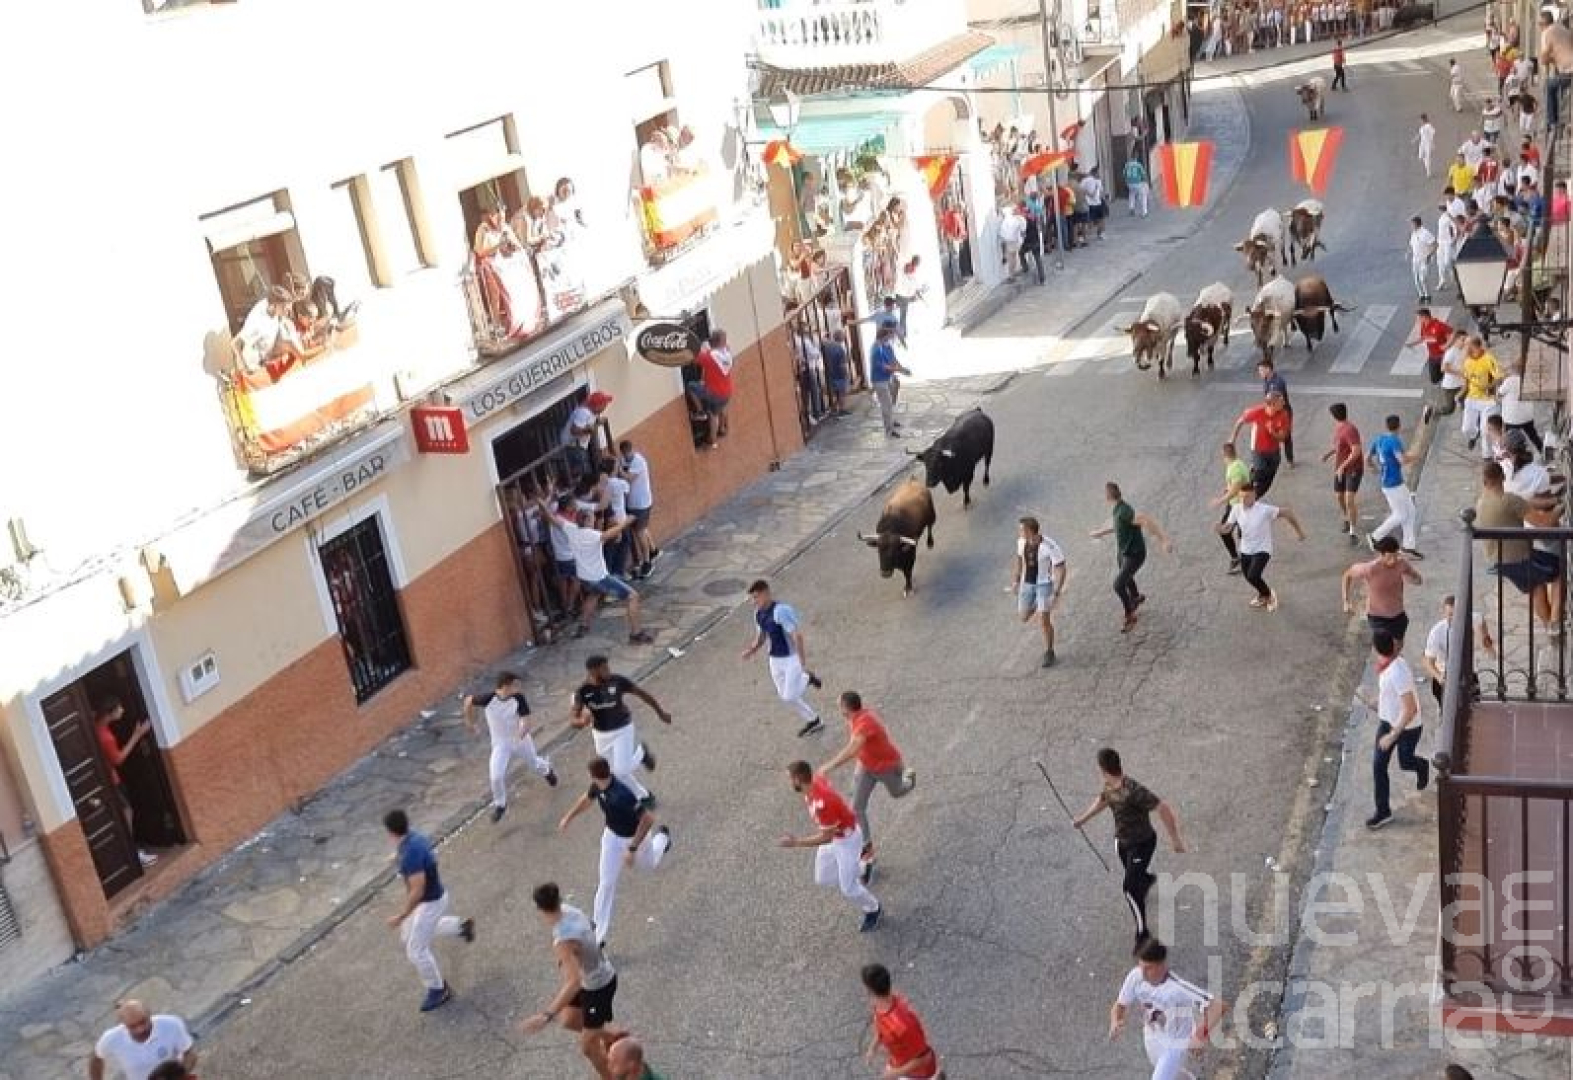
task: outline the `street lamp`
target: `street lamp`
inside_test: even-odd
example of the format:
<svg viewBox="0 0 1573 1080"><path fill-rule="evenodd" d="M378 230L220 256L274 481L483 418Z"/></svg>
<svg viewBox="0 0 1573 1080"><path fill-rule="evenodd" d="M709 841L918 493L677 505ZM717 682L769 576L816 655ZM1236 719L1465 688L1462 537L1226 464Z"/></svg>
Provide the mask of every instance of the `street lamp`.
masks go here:
<svg viewBox="0 0 1573 1080"><path fill-rule="evenodd" d="M1467 307L1493 313L1500 300L1506 279L1509 257L1508 252L1493 231L1475 231L1466 238L1455 257L1454 268L1459 295Z"/></svg>
<svg viewBox="0 0 1573 1080"><path fill-rule="evenodd" d="M767 109L775 127L785 132L789 140L798 123L800 115L800 97L788 88L783 87L776 90L767 101Z"/></svg>

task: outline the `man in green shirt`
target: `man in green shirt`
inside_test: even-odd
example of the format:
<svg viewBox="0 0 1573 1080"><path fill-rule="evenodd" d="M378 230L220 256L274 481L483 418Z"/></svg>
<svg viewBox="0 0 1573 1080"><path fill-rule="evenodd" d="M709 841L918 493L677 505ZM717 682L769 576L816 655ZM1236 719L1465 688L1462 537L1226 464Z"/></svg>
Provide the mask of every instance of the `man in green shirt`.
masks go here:
<svg viewBox="0 0 1573 1080"><path fill-rule="evenodd" d="M612 1080L666 1080L663 1076L654 1070L645 1062L642 1045L633 1036L624 1036L612 1045L609 1053L608 1064Z"/></svg>
<svg viewBox="0 0 1573 1080"><path fill-rule="evenodd" d="M1233 508L1241 503L1241 490L1251 484L1250 469L1239 457L1233 441L1222 443L1222 453L1225 465L1225 487L1222 493L1211 501L1211 506L1223 506L1223 514L1219 521L1220 528L1229 518ZM1237 528L1218 533L1230 559L1228 574L1239 574L1241 570L1241 561L1236 541Z"/></svg>
<svg viewBox="0 0 1573 1080"><path fill-rule="evenodd" d="M1136 586L1135 576L1145 561L1147 555L1144 530L1152 533L1167 553L1172 551L1172 543L1157 522L1147 515L1138 513L1124 500L1119 485L1112 481L1105 484L1106 499L1112 506L1112 520L1110 526L1090 531L1091 538L1097 539L1113 534L1116 541L1117 573L1112 586L1125 611L1121 633L1129 632L1137 623L1137 609L1146 599Z"/></svg>

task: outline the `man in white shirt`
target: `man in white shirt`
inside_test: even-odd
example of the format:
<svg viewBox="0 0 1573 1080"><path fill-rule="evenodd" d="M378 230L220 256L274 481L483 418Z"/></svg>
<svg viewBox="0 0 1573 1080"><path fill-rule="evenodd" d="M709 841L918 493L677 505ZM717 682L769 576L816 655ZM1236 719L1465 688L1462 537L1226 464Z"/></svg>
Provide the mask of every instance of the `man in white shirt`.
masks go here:
<svg viewBox="0 0 1573 1080"><path fill-rule="evenodd" d="M1093 166L1080 182L1080 188L1087 204L1090 223L1095 226L1097 239L1103 240L1107 215L1107 204L1105 187L1098 173L1098 166Z"/></svg>
<svg viewBox="0 0 1573 1080"><path fill-rule="evenodd" d="M592 471L592 456L597 434L596 429L599 417L613 401L613 396L603 391L596 391L589 394L571 413L561 432L560 443L565 447L567 460L575 479Z"/></svg>
<svg viewBox="0 0 1573 1080"><path fill-rule="evenodd" d="M1455 113L1461 112L1463 108L1464 86L1463 70L1456 59L1449 59L1449 94L1451 103Z"/></svg>
<svg viewBox="0 0 1573 1080"><path fill-rule="evenodd" d="M1428 178L1432 175L1432 159L1436 130L1429 120L1426 114L1422 113L1420 117L1420 124L1412 141L1416 144L1419 159Z"/></svg>
<svg viewBox="0 0 1573 1080"><path fill-rule="evenodd" d="M1002 248L1002 260L1006 268L1007 276L1012 276L1025 269L1021 261L1021 250L1026 228L1025 220L1014 203L1009 203L1003 208L998 233Z"/></svg>
<svg viewBox="0 0 1573 1080"><path fill-rule="evenodd" d="M492 822L499 822L507 810L507 772L515 757L522 759L551 787L557 786L558 779L548 758L538 754L526 718L530 712L520 677L509 670L498 673L492 693L462 697L463 721L472 734L476 731L475 711L482 710L490 737L489 780L493 799Z"/></svg>
<svg viewBox="0 0 1573 1080"><path fill-rule="evenodd" d="M1408 243L1408 250L1411 263L1413 280L1419 300L1423 304L1430 301L1427 271L1435 255L1437 246L1436 238L1424 227L1422 219L1415 215L1411 220L1411 232Z"/></svg>
<svg viewBox="0 0 1573 1080"><path fill-rule="evenodd" d="M117 1005L116 1015L120 1023L104 1032L97 1041L89 1066L89 1080L145 1080L159 1066L168 1062L179 1062L189 1070L195 1068L197 1055L193 1048L193 1040L183 1020L173 1015L151 1015L140 1001L129 999Z"/></svg>
<svg viewBox="0 0 1573 1080"><path fill-rule="evenodd" d="M1055 664L1053 613L1063 593L1067 572L1066 560L1062 548L1054 540L1043 535L1037 518L1027 516L1019 519L1019 530L1013 562L1012 590L1017 596L1017 609L1022 621L1026 622L1036 615L1040 622L1045 649L1040 666L1047 668Z"/></svg>
<svg viewBox="0 0 1573 1080"><path fill-rule="evenodd" d="M1258 594L1250 601L1250 606L1275 612L1280 604L1276 594L1266 583L1263 574L1273 552L1273 523L1280 519L1288 522L1303 543L1306 537L1302 525L1290 508L1277 506L1259 500L1254 486L1247 485L1238 490L1239 501L1231 506L1228 516L1216 527L1221 535L1239 529L1238 548L1241 574Z"/></svg>
<svg viewBox="0 0 1573 1080"><path fill-rule="evenodd" d="M898 336L903 347L907 347L908 319L908 311L911 304L921 298L925 290L919 278L920 257L914 254L900 271L895 289L895 295L899 311Z"/></svg>
<svg viewBox="0 0 1573 1080"><path fill-rule="evenodd" d="M629 484L627 503L628 512L633 524L630 530L633 547L634 569L630 577L642 581L650 575L653 563L661 552L653 546L649 531L649 523L653 509L653 491L649 464L644 455L636 450L631 440L622 440L619 445L620 462L622 474Z"/></svg>
<svg viewBox="0 0 1573 1080"><path fill-rule="evenodd" d="M1450 594L1444 597L1441 606L1441 616L1428 632L1422 658L1423 668L1430 677L1432 693L1440 712L1442 706L1446 676L1446 667L1451 639L1451 628L1454 616L1455 598ZM1489 653L1494 652L1495 646L1490 634L1488 622L1483 611L1477 609L1474 614L1475 623L1473 644Z"/></svg>
<svg viewBox="0 0 1573 1080"><path fill-rule="evenodd" d="M1488 147L1487 143L1483 140L1481 131L1472 131L1469 138L1459 148L1459 154L1463 155L1466 164L1472 169L1477 169Z"/></svg>
<svg viewBox="0 0 1573 1080"><path fill-rule="evenodd" d="M1501 414L1505 431L1521 431L1540 453L1544 453L1544 443L1534 424L1534 403L1522 401L1522 376L1513 368L1495 391L1501 403Z"/></svg>
<svg viewBox="0 0 1573 1080"><path fill-rule="evenodd" d="M1112 1043L1122 1032L1130 1009L1134 1006L1140 1010L1145 1048L1152 1071L1152 1080L1179 1080L1193 1075L1185 1068L1188 1058L1201 1052L1224 1014L1224 1003L1199 987L1172 974L1167 963L1167 947L1150 936L1136 950L1137 965L1127 974L1111 1010L1109 1036Z"/></svg>
<svg viewBox="0 0 1573 1080"><path fill-rule="evenodd" d="M1373 753L1373 788L1375 812L1366 822L1367 829L1380 829L1391 821L1389 765L1396 749L1401 769L1415 773L1417 790L1426 789L1430 778L1430 763L1415 753L1423 732L1413 672L1401 655L1397 641L1386 630L1377 630L1372 635L1373 660L1378 676L1378 700L1374 704L1362 693L1357 691L1362 701L1378 715L1378 725Z"/></svg>
<svg viewBox="0 0 1573 1080"><path fill-rule="evenodd" d="M583 637L591 625L601 596L627 604L626 617L630 644L649 644L655 639L640 629L641 599L639 593L625 582L611 575L605 562L604 545L620 536L630 524L630 519L615 524L603 530L594 527L594 511L579 511L576 524L565 524L564 528L573 552L576 576L584 597L579 624L573 634L575 638Z"/></svg>
<svg viewBox="0 0 1573 1080"><path fill-rule="evenodd" d="M1450 277L1458 244L1458 229L1453 217L1444 210L1438 217L1436 237L1435 263L1436 271L1436 288L1439 292L1446 287Z"/></svg>

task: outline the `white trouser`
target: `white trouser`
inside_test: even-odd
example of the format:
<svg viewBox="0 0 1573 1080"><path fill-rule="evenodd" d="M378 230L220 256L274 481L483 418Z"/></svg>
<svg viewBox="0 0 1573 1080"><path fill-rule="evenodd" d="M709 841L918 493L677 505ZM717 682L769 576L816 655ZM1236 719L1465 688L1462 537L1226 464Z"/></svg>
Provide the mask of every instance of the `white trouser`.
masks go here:
<svg viewBox="0 0 1573 1080"><path fill-rule="evenodd" d="M537 753L533 738L527 735L520 738L505 741L493 739L489 762L489 776L494 807L507 807L507 789L506 778L509 767L515 757L522 759L537 775L544 777L552 772L551 761Z"/></svg>
<svg viewBox="0 0 1573 1080"><path fill-rule="evenodd" d="M613 776L629 787L635 797L641 800L648 798L650 793L636 778L635 771L644 763L644 747L638 738L635 724L631 722L609 733L591 729L596 755L608 761Z"/></svg>
<svg viewBox="0 0 1573 1080"><path fill-rule="evenodd" d="M1129 185L1128 196L1128 205L1132 214L1143 217L1147 216L1149 211L1149 202L1150 186L1148 181Z"/></svg>
<svg viewBox="0 0 1573 1080"><path fill-rule="evenodd" d="M1173 1040L1160 1033L1144 1028L1144 1042L1149 1062L1153 1067L1152 1080L1194 1080L1194 1074L1186 1068L1189 1052L1186 1042Z"/></svg>
<svg viewBox="0 0 1573 1080"><path fill-rule="evenodd" d="M1372 537L1380 541L1395 531L1401 531L1401 547L1415 551L1417 542L1417 515L1414 497L1406 485L1400 484L1392 487L1382 487L1382 493L1389 506L1389 515L1372 532Z"/></svg>
<svg viewBox="0 0 1573 1080"><path fill-rule="evenodd" d="M1431 174L1432 166L1432 144L1423 142L1419 144L1418 153L1418 157L1423 166L1425 174L1428 178Z"/></svg>
<svg viewBox="0 0 1573 1080"><path fill-rule="evenodd" d="M847 835L815 848L814 874L816 883L823 886L837 885L843 895L854 903L866 914L879 910L879 902L860 881L860 861L863 844L862 831L854 826Z"/></svg>
<svg viewBox="0 0 1573 1080"><path fill-rule="evenodd" d="M1463 86L1453 82L1450 86L1450 99L1455 112L1462 111L1463 103Z"/></svg>
<svg viewBox="0 0 1573 1080"><path fill-rule="evenodd" d="M1500 412L1498 404L1494 399L1479 399L1466 397L1463 403L1461 430L1466 439L1479 439L1480 458L1487 461L1490 456L1489 448L1484 436L1485 419Z"/></svg>
<svg viewBox="0 0 1573 1080"><path fill-rule="evenodd" d="M1453 252L1439 247L1436 257L1436 271L1437 287L1439 291L1446 283L1451 274L1454 261Z"/></svg>
<svg viewBox="0 0 1573 1080"><path fill-rule="evenodd" d="M894 431L894 413L895 401L892 384L889 380L873 383L873 392L878 405L885 431L887 435Z"/></svg>
<svg viewBox="0 0 1573 1080"><path fill-rule="evenodd" d="M604 944L610 934L617 888L630 840L603 828L600 851L598 884L594 898L593 911L597 940ZM634 867L641 870L652 871L658 868L669 846L667 834L651 831L635 854Z"/></svg>
<svg viewBox="0 0 1573 1080"><path fill-rule="evenodd" d="M446 914L450 898L446 892L435 900L419 904L401 925L400 931L407 955L426 987L433 990L443 988L444 982L431 947L435 936L460 936L462 919Z"/></svg>
<svg viewBox="0 0 1573 1080"><path fill-rule="evenodd" d="M780 699L792 708L806 723L818 719L818 714L803 698L809 684L808 676L796 654L783 657L770 656L768 660L771 676Z"/></svg>
<svg viewBox="0 0 1573 1080"><path fill-rule="evenodd" d="M1412 259L1412 271L1414 286L1419 297L1429 296L1429 289L1426 283L1426 271L1431 260L1429 256L1424 259Z"/></svg>

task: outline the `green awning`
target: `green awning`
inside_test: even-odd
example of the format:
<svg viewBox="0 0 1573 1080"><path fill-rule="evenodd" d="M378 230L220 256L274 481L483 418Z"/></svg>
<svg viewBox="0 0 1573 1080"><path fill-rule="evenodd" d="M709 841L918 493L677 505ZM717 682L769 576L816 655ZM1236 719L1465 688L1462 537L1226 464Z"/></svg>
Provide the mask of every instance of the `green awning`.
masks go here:
<svg viewBox="0 0 1573 1080"><path fill-rule="evenodd" d="M791 144L803 153L815 156L826 156L841 152L852 152L874 139L884 140L899 122L899 116L889 113L862 113L802 118L790 137ZM760 126L760 140L787 139L787 133L765 121Z"/></svg>

